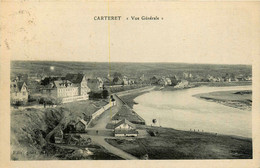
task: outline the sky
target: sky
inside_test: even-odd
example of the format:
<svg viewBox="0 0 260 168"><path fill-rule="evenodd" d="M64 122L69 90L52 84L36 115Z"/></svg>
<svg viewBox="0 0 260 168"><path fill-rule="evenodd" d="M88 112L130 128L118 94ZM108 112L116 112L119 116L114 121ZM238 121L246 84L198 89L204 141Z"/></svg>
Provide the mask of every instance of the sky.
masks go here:
<svg viewBox="0 0 260 168"><path fill-rule="evenodd" d="M5 46L10 52L11 60L40 60L69 61L114 62L172 62L195 63L228 64L252 64L256 48L256 41L259 42L259 38L256 38L259 32L256 25L257 6L252 3L245 4L241 3L200 3L200 5L194 3L162 2L143 2L138 4L134 2L95 2L80 1L76 2L28 2L6 3L7 10L1 13L4 24L2 28L4 34L3 38ZM132 16L157 16L164 20L154 21L143 20L135 21L125 19ZM93 16L122 16L120 21L95 21Z"/></svg>

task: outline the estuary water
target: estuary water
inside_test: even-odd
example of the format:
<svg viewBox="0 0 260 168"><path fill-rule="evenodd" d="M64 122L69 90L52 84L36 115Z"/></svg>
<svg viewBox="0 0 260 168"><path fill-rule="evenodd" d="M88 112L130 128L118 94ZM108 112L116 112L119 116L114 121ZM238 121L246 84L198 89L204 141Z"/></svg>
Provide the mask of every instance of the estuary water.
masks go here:
<svg viewBox="0 0 260 168"><path fill-rule="evenodd" d="M221 134L234 135L246 137L252 137L252 113L251 111L236 109L238 108L229 107L215 102L211 102L198 98L192 96L200 93L205 93L217 91L244 90L251 90L253 86L243 86L221 87L208 87L205 86L201 87L172 91L154 91L141 95L133 100L139 104L133 106L134 111L138 113L141 117L145 119L147 125L151 125L154 118L158 121L153 125L172 128L176 129L189 131L190 130L209 132Z"/></svg>

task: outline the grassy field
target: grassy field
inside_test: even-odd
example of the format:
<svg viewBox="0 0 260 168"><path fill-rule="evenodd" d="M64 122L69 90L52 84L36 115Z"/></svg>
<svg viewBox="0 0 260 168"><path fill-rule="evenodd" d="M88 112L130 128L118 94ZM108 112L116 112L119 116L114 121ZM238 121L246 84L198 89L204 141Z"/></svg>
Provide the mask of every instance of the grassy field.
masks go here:
<svg viewBox="0 0 260 168"><path fill-rule="evenodd" d="M121 149L139 158L148 153L149 159L252 159L252 139L245 139L234 137L204 133L181 131L177 130L168 128L156 127L146 127L147 131L154 131L158 132L157 136L149 136L145 138L129 139L107 139L106 141L112 145Z"/></svg>
<svg viewBox="0 0 260 168"><path fill-rule="evenodd" d="M60 106L67 109L72 112L75 116L83 116L83 113L87 114L85 115L90 115L107 104L108 104L108 102L100 100L101 101L85 100L84 101L74 102L63 104Z"/></svg>
<svg viewBox="0 0 260 168"><path fill-rule="evenodd" d="M236 90L238 91L222 91L206 93L194 95L196 97L201 98L206 100L215 102L223 104L227 106L228 106L241 109L244 110L251 110L252 104L252 91L242 91Z"/></svg>

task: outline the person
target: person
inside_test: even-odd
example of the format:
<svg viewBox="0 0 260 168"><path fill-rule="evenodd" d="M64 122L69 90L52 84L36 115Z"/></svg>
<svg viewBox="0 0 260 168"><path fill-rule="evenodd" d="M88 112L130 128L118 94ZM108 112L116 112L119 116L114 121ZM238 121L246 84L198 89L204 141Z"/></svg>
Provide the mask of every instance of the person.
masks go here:
<svg viewBox="0 0 260 168"><path fill-rule="evenodd" d="M98 130L96 130L96 134L98 134Z"/></svg>

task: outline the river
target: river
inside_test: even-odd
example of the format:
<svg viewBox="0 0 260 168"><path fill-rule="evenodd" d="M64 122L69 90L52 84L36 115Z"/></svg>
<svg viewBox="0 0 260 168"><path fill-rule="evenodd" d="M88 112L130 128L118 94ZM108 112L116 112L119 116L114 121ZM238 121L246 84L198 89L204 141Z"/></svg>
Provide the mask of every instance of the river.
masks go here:
<svg viewBox="0 0 260 168"><path fill-rule="evenodd" d="M208 101L194 97L193 95L201 93L205 93L217 91L242 90L251 90L253 86L243 86L221 87L208 87L204 86L200 87L180 90L172 91L154 91L141 95L133 100L139 104L133 106L134 111L138 113L141 117L145 119L147 125L151 125L154 118L157 119L156 126L168 127L181 130L192 130L208 132L216 133L221 134L234 135L246 137L252 137L252 111L240 110L236 108L230 107L217 103Z"/></svg>

